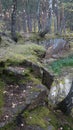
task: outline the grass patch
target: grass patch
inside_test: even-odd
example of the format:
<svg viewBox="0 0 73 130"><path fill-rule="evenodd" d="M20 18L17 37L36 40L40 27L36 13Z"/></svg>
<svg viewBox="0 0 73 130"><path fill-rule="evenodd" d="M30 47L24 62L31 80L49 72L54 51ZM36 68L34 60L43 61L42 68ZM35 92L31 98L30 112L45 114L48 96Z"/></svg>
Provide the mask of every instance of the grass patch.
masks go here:
<svg viewBox="0 0 73 130"><path fill-rule="evenodd" d="M70 56L66 58L58 60L54 62L50 65L51 69L56 73L60 73L62 68L65 67L69 67L67 66L72 67L73 65L73 55L71 56Z"/></svg>

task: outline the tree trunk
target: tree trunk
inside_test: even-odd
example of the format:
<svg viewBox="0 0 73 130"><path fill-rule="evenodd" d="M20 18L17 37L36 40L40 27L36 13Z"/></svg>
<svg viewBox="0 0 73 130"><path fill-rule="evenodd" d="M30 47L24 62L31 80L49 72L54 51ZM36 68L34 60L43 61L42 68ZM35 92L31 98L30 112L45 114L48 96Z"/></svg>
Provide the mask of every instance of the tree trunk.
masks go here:
<svg viewBox="0 0 73 130"><path fill-rule="evenodd" d="M27 28L26 17L26 13L24 9L22 16L22 18L23 30L25 32L27 32Z"/></svg>
<svg viewBox="0 0 73 130"><path fill-rule="evenodd" d="M56 23L57 29L56 33L58 33L59 27L59 11L58 6L58 2L59 1L55 0L53 4L53 8L54 14L56 18L54 19L56 19Z"/></svg>
<svg viewBox="0 0 73 130"><path fill-rule="evenodd" d="M11 17L11 31L12 39L16 42L17 42L16 29L16 12L17 4L17 0L13 0L13 9Z"/></svg>
<svg viewBox="0 0 73 130"><path fill-rule="evenodd" d="M58 26L57 30L60 35L60 9L58 7L58 23L57 21Z"/></svg>
<svg viewBox="0 0 73 130"><path fill-rule="evenodd" d="M32 19L29 13L27 17L27 24L29 33L30 32L32 32Z"/></svg>
<svg viewBox="0 0 73 130"><path fill-rule="evenodd" d="M49 0L48 1L49 5L49 7L48 11L49 9L48 14L47 21L45 29L39 33L39 36L44 37L48 32L51 33L51 29L52 17L52 0L49 1Z"/></svg>
<svg viewBox="0 0 73 130"><path fill-rule="evenodd" d="M40 0L38 0L38 7L37 14L38 26L38 32L40 32L40 31L42 27L41 28L40 17Z"/></svg>
<svg viewBox="0 0 73 130"><path fill-rule="evenodd" d="M54 33L57 34L57 18L55 14L54 15Z"/></svg>
<svg viewBox="0 0 73 130"><path fill-rule="evenodd" d="M62 30L65 35L65 21L64 10L64 6L62 4L61 7L62 5L61 10L61 25L60 30L60 34L62 34Z"/></svg>
<svg viewBox="0 0 73 130"><path fill-rule="evenodd" d="M33 15L33 22L34 32L36 32L36 17L37 16Z"/></svg>

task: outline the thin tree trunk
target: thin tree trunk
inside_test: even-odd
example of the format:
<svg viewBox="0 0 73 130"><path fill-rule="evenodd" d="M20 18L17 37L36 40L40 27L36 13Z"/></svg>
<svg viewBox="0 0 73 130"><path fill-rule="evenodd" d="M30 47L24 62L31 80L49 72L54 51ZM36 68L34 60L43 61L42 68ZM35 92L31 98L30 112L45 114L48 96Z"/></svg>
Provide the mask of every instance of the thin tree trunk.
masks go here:
<svg viewBox="0 0 73 130"><path fill-rule="evenodd" d="M55 13L54 16L54 33L57 34L57 19Z"/></svg>
<svg viewBox="0 0 73 130"><path fill-rule="evenodd" d="M26 13L24 9L22 16L22 18L23 30L25 32L27 32L27 28L26 21Z"/></svg>
<svg viewBox="0 0 73 130"><path fill-rule="evenodd" d="M42 27L41 28L40 17L40 0L38 0L38 7L37 14L38 26L38 32L40 32Z"/></svg>
<svg viewBox="0 0 73 130"><path fill-rule="evenodd" d="M30 0L27 0L27 21L28 31L31 32L32 32L32 20L31 13Z"/></svg>
<svg viewBox="0 0 73 130"><path fill-rule="evenodd" d="M62 4L61 10L62 16L61 20L61 24L60 31L61 29L60 34L62 34L62 30L65 34L65 21L64 10L64 6Z"/></svg>
<svg viewBox="0 0 73 130"><path fill-rule="evenodd" d="M36 32L36 16L33 15L33 20L34 32Z"/></svg>
<svg viewBox="0 0 73 130"><path fill-rule="evenodd" d="M16 12L17 4L17 0L13 0L13 9L11 17L11 31L12 39L17 42L16 29Z"/></svg>
<svg viewBox="0 0 73 130"><path fill-rule="evenodd" d="M49 7L48 11L49 9L47 20L46 26L44 30L39 33L40 36L43 37L49 32L50 33L51 33L51 29L52 17L52 0L49 1L49 0L48 1Z"/></svg>
<svg viewBox="0 0 73 130"><path fill-rule="evenodd" d="M59 34L60 32L60 9L58 9L58 20L57 25L58 23L58 29L57 30Z"/></svg>
<svg viewBox="0 0 73 130"><path fill-rule="evenodd" d="M51 34L52 29L51 31L52 19L52 0L50 0L49 3L50 14L49 19L49 28Z"/></svg>
<svg viewBox="0 0 73 130"><path fill-rule="evenodd" d="M57 20L56 26L57 24L57 32L58 34L59 26L59 15L58 17L59 13L58 10L59 12L58 5L58 1L57 0L55 1L53 7L54 5L53 9Z"/></svg>
<svg viewBox="0 0 73 130"><path fill-rule="evenodd" d="M32 19L30 15L31 14L28 14L27 19L28 31L31 32L32 32Z"/></svg>

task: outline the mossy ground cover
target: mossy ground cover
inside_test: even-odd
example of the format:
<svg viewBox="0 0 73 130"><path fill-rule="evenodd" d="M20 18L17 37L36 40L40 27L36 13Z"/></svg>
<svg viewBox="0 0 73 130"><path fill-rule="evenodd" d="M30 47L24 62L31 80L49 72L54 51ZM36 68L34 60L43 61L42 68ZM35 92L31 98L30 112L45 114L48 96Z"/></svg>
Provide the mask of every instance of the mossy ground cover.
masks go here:
<svg viewBox="0 0 73 130"><path fill-rule="evenodd" d="M64 124L64 122L61 122L63 121L56 116L58 115L59 116L61 116L57 114L49 110L48 108L44 107L39 107L30 112L26 110L23 114L23 116L26 120L26 125L29 125L33 127L34 125L34 127L38 126L44 129L44 130L48 130L48 126L52 126L52 130L57 130L61 128L64 130L73 130L72 126L68 125L70 122L70 120L68 124ZM13 129L17 130L17 128L18 128L14 122L11 123L2 128L0 128L0 130L15 130ZM66 119L62 119L64 120L68 119L65 117L64 118ZM62 118L64 117L62 117L60 117ZM22 129L21 127L20 129ZM72 124L72 121L71 122Z"/></svg>
<svg viewBox="0 0 73 130"><path fill-rule="evenodd" d="M54 130L58 130L61 126L63 129L64 130L73 130L72 125L71 127L68 123L66 124L63 122L62 124L62 120L60 118L60 116L58 112L57 115L55 111L55 113L47 108L48 107L43 106L45 107L39 107L30 112L29 111L25 111L23 115L25 117L27 125L36 126L40 126L40 127L45 129L43 130L48 130L48 126L50 126L50 125L54 127L52 129ZM68 121L68 118L64 116L64 119L63 120L66 120L67 123ZM72 119L68 122L70 123L72 123Z"/></svg>
<svg viewBox="0 0 73 130"><path fill-rule="evenodd" d="M1 107L2 108L4 104L4 100L3 93L5 87L3 86L5 86L4 81L0 79L0 115L2 111Z"/></svg>
<svg viewBox="0 0 73 130"><path fill-rule="evenodd" d="M31 82L32 82L33 86L37 84L40 84L41 83L40 79L37 78L32 74L30 66L29 68L25 68L24 73L23 71L23 76L16 75L15 76L13 72L7 73L5 71L7 67L11 65L12 67L12 65L15 66L20 66L18 65L24 61L24 60L28 60L36 64L37 64L41 65L40 60L41 57L45 51L45 49L41 46L35 45L37 44L32 44L16 45L12 44L14 45L11 45L3 47L0 48L0 116L2 113L2 107L3 107L5 102L4 101L4 91L6 91L5 85L6 86L8 84L15 84L19 85L23 84L27 84ZM32 91L34 91L33 89Z"/></svg>
<svg viewBox="0 0 73 130"><path fill-rule="evenodd" d="M11 45L6 47L0 48L0 54L2 54L1 57L0 61L6 61L6 67L10 65L11 64L17 65L25 60L28 60L33 62L34 63L41 65L40 60L41 57L45 51L46 50L42 47L34 44L27 44L23 45ZM24 112L24 117L26 117L27 124L32 125L38 125L44 128L46 128L51 124L53 126L53 130L57 130L60 125L59 121L58 120L58 119L54 113L47 108L45 107L39 107L41 108L36 108L38 109L31 111L33 112L27 112L29 111ZM4 79L6 80L4 82L1 77L0 82L0 90L1 88L0 95L0 107L2 107L4 103L3 94L5 84L4 86L4 84L8 82L20 84L25 84L31 81L35 84L39 84L40 82L40 80L38 78L34 77L34 76L31 71L31 69L26 69L25 73L24 71L24 76L25 78L24 79L20 78L19 79L15 78L15 77L12 72L11 74L6 76L2 75L2 70L4 69L0 70L0 74L3 78ZM72 68L73 64L73 56L72 56L65 58L57 61L51 64L51 68L55 71L53 72L59 73L62 68L66 66L71 66ZM15 126L14 127L14 122L13 124L9 124L4 127L5 128L0 128L2 130L13 130ZM63 126L64 128L64 130L68 130L68 129L72 130L72 128L71 128L67 125ZM47 119L49 118L50 120L48 121ZM34 92L34 89L33 90Z"/></svg>
<svg viewBox="0 0 73 130"><path fill-rule="evenodd" d="M0 48L0 58L1 56L0 61L4 61L9 60L15 62L20 62L26 59L27 60L29 60L38 64L40 64L39 60L41 57L45 52L45 51L44 47L37 45L33 43L31 44L30 42L29 44L21 45L11 45L8 47Z"/></svg>
<svg viewBox="0 0 73 130"><path fill-rule="evenodd" d="M45 107L39 107L37 108L31 112L29 113L28 111L24 112L23 116L24 115L25 118L26 116L26 120L27 124L31 125L35 125L39 126L43 128L47 128L49 124L48 120L47 119L49 115L50 112L49 109L48 109Z"/></svg>
<svg viewBox="0 0 73 130"><path fill-rule="evenodd" d="M1 130L14 130L16 126L15 126L14 122L12 123L11 123L1 128L0 129Z"/></svg>

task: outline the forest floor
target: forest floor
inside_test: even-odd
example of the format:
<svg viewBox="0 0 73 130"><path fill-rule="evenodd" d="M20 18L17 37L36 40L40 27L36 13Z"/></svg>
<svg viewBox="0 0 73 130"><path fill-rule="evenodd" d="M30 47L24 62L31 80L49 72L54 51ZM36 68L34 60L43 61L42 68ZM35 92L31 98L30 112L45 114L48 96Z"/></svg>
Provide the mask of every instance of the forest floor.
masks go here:
<svg viewBox="0 0 73 130"><path fill-rule="evenodd" d="M45 86L42 81L42 73L43 69L47 68L48 70L47 72L49 76L50 79L52 75L62 75L64 72L73 71L73 41L72 34L71 34L64 36L70 42L70 46L69 50L65 51L65 49L62 53L58 54L58 58L54 58L50 57L50 59L45 59L44 56L46 52L46 48L41 45L37 45L39 44L38 40L39 41L50 39L50 37L51 36L46 35L45 39L41 39L39 36L31 34L32 35L26 34L28 35L21 34L23 35L18 34L18 43L13 42L9 37L3 36L1 37L0 46L0 124L1 130L18 130L22 129L29 130L73 130L73 126L72 121L73 123L73 119L71 116L67 116L61 113L60 109L56 111L51 108L53 107L48 106L47 102L47 92L49 92L49 90ZM52 36L51 38L54 38L57 36ZM52 79L49 81L52 82ZM18 114L21 113L20 115Z"/></svg>

